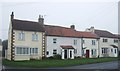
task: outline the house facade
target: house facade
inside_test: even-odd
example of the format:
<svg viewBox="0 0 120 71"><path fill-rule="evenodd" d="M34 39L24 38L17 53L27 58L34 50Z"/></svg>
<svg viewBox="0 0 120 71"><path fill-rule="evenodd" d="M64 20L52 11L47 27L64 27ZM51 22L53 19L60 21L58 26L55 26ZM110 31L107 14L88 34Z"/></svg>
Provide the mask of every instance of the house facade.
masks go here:
<svg viewBox="0 0 120 71"><path fill-rule="evenodd" d="M85 32L77 31L75 30L75 26L73 25L72 24L70 28L66 27L56 26L45 25L46 35L46 57L50 57L55 55L56 54L60 54L62 57L62 59L74 59L74 57L84 57L91 58L95 57L94 58L98 56L98 40L97 40L98 38L96 34L93 34L89 32ZM82 45L83 40L87 42L85 43L83 43Z"/></svg>
<svg viewBox="0 0 120 71"><path fill-rule="evenodd" d="M99 41L98 45L99 43L98 47L99 45L99 52L98 52L100 57L117 57L118 55L118 50L119 46L118 45L119 41L118 37L111 33L105 30L98 30L93 27L90 28L85 30L88 31L89 31L96 34L100 37Z"/></svg>
<svg viewBox="0 0 120 71"><path fill-rule="evenodd" d="M8 48L6 52L7 56L5 57L9 60L23 60L38 59L43 59L41 58L45 56L45 34L43 26L44 22L43 24L44 19L43 18L39 16L38 22L27 21L23 20L14 19L14 13L12 12L11 16L11 20L9 28L8 39Z"/></svg>

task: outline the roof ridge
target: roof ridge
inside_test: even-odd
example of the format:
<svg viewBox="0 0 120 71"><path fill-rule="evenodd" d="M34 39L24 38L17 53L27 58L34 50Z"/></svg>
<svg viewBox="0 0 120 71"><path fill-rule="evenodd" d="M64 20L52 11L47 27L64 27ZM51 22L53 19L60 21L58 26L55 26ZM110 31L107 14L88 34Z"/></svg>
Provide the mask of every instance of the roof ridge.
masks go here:
<svg viewBox="0 0 120 71"><path fill-rule="evenodd" d="M26 22L30 22L37 23L39 22L33 21L26 20L16 19L12 19L14 20Z"/></svg>

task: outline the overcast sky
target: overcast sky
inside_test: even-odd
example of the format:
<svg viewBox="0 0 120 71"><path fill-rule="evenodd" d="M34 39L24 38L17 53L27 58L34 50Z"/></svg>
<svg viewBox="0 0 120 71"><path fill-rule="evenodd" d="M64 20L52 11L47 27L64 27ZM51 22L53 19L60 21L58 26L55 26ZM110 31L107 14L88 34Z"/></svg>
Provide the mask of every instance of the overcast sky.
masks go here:
<svg viewBox="0 0 120 71"><path fill-rule="evenodd" d="M16 2L15 0L9 1L11 0L4 0L0 5L0 15L2 16L0 20L0 25L3 25L1 26L0 27L0 31L2 35L0 35L0 39L2 39L3 40L8 38L8 31L10 19L10 15L13 10L15 18L24 20L37 21L38 19L38 14L45 15L44 20L45 18L45 24L50 25L56 25L68 27L73 24L75 25L76 30L83 31L87 28L93 26L97 29L100 29L107 30L113 33L118 33L118 1L120 0L29 0L29 2L28 2L24 0L19 0Z"/></svg>

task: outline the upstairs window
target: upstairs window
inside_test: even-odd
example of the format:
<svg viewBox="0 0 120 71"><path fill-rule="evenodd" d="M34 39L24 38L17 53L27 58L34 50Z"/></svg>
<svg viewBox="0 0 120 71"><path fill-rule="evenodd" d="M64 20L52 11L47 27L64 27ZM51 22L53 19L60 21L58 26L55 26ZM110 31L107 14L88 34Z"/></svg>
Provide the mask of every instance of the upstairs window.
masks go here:
<svg viewBox="0 0 120 71"><path fill-rule="evenodd" d="M38 34L34 33L36 34L32 34L32 41L38 41Z"/></svg>
<svg viewBox="0 0 120 71"><path fill-rule="evenodd" d="M18 40L25 40L25 33L21 32L18 34Z"/></svg>
<svg viewBox="0 0 120 71"><path fill-rule="evenodd" d="M53 38L53 43L58 43L56 41L58 40L55 38Z"/></svg>
<svg viewBox="0 0 120 71"><path fill-rule="evenodd" d="M74 40L74 45L77 45L77 40Z"/></svg>
<svg viewBox="0 0 120 71"><path fill-rule="evenodd" d="M92 40L92 45L95 45L95 40Z"/></svg>
<svg viewBox="0 0 120 71"><path fill-rule="evenodd" d="M103 39L103 42L108 42L108 39Z"/></svg>
<svg viewBox="0 0 120 71"><path fill-rule="evenodd" d="M114 39L114 43L118 43L118 40L116 39Z"/></svg>

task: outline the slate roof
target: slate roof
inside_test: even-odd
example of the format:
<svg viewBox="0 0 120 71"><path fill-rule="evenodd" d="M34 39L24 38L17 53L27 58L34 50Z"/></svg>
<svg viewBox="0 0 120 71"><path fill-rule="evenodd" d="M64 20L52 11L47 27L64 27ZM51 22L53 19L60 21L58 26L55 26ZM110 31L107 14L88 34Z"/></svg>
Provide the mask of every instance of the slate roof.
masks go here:
<svg viewBox="0 0 120 71"><path fill-rule="evenodd" d="M89 32L77 31L71 28L63 27L59 26L45 25L45 29L47 37L48 36L55 36L68 37L74 37L79 38L77 37L90 38L99 38L96 34Z"/></svg>
<svg viewBox="0 0 120 71"><path fill-rule="evenodd" d="M41 25L37 22L29 21L23 20L13 19L12 21L12 25L13 29L18 30L30 31L43 32L44 32L44 29L42 25Z"/></svg>
<svg viewBox="0 0 120 71"><path fill-rule="evenodd" d="M108 31L102 30L96 30L95 28L95 34L96 34L101 37L103 37L114 38L115 36L115 35Z"/></svg>

